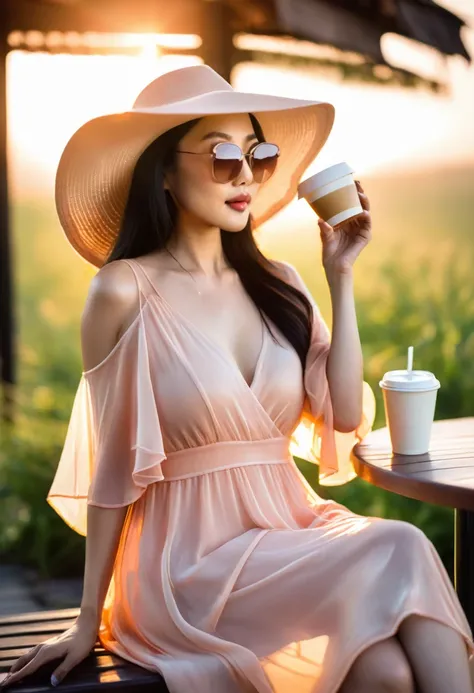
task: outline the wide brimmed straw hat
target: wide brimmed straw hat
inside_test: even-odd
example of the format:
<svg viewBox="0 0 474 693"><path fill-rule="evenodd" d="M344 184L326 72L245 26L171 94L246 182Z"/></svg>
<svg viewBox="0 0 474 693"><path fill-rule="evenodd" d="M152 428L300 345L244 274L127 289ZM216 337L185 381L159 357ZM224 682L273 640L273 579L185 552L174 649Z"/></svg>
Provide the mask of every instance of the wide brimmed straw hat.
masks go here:
<svg viewBox="0 0 474 693"><path fill-rule="evenodd" d="M262 185L252 203L253 224L255 229L288 204L295 195L300 178L322 148L328 137L334 121L334 107L329 103L242 92L236 90L208 65L198 65L174 70L159 76L141 91L131 110L95 118L87 122L74 133L63 151L56 174L56 205L60 222L71 245L85 259L97 267L103 265L114 246L120 227L136 162L148 145L165 131L194 118L217 114L253 113L260 122L266 140L278 144L280 153L277 169L271 178Z"/></svg>

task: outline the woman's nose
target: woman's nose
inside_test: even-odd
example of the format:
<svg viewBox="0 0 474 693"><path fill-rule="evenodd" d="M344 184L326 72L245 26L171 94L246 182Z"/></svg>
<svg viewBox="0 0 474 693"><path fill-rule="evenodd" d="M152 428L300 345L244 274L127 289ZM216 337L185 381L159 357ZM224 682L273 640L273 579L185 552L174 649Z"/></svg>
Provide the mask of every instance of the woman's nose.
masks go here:
<svg viewBox="0 0 474 693"><path fill-rule="evenodd" d="M248 161L248 157L244 157L242 164L242 168L239 174L236 178L234 182L236 185L240 185L242 183L249 184L253 182L253 174Z"/></svg>

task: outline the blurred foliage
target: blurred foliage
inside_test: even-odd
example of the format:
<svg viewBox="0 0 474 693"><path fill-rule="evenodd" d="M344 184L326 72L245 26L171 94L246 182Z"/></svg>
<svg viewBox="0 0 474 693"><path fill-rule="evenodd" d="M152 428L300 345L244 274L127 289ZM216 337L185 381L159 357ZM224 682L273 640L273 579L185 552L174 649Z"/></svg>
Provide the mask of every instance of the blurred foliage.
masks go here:
<svg viewBox="0 0 474 693"><path fill-rule="evenodd" d="M41 577L82 575L85 540L67 526L45 500L58 462L65 437L74 395L81 374L79 320L89 281L95 271L84 262L76 263L51 208L42 204L14 205L12 211L15 245L15 289L17 305L18 383L15 391L16 411L14 426L0 424L0 560L17 562L35 568Z"/></svg>
<svg viewBox="0 0 474 693"><path fill-rule="evenodd" d="M64 577L82 574L84 557L84 538L73 532L58 516L45 500L59 457L66 430L63 422L44 414L37 418L20 414L14 426L0 425L0 487L2 496L0 506L0 555L2 562L21 563L37 570L40 577ZM62 416L68 412L66 405Z"/></svg>
<svg viewBox="0 0 474 693"><path fill-rule="evenodd" d="M378 383L385 370L405 367L408 345L415 346L415 367L433 371L441 381L435 417L440 419L474 415L474 286L471 277L474 255L471 233L473 173L445 176L362 181L372 202L375 238L356 264L356 294L358 321L365 362L365 377L376 393L378 408L375 428L385 425L382 399ZM45 500L59 459L75 392L81 373L79 319L94 269L78 258L64 238L51 207L24 204L13 207L17 265L15 269L18 307L19 385L16 389L17 415L14 427L0 427L0 560L14 560L38 569L42 576L82 575L84 539L70 530ZM330 497L361 514L409 521L420 527L434 543L451 576L453 561L453 510L394 495L358 479L340 487L320 487L317 481L318 467L298 459L299 467L321 497ZM275 226L263 239L264 252L275 258L287 259L298 267L330 324L330 307L325 280L318 261L318 233L312 228L299 230L297 240L285 230L280 234Z"/></svg>

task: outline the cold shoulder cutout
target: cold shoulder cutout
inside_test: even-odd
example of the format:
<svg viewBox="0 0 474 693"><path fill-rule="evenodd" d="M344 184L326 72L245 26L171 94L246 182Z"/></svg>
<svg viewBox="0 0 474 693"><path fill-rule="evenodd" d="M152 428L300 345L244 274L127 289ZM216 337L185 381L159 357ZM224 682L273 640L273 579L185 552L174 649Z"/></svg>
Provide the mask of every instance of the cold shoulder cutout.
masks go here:
<svg viewBox="0 0 474 693"><path fill-rule="evenodd" d="M111 351L98 365L82 373L75 397L65 441L55 477L47 497L49 503L73 529L85 536L87 530L87 504L108 508L126 506L136 501L150 484L162 480L161 462L166 458L150 371L147 338L144 318L147 302L139 286L140 296L139 313Z"/></svg>
<svg viewBox="0 0 474 693"><path fill-rule="evenodd" d="M313 311L310 347L305 361L304 376L305 401L301 418L296 429L293 433L290 450L293 455L319 465L319 483L324 486L341 485L353 479L357 476L351 460L351 449L371 431L375 417L375 396L368 383L363 382L363 404L361 421L354 431L341 433L335 429L333 411L326 371L326 366L331 343L330 332L318 306L295 267L285 262L278 262L286 275L286 280L305 294L311 304Z"/></svg>

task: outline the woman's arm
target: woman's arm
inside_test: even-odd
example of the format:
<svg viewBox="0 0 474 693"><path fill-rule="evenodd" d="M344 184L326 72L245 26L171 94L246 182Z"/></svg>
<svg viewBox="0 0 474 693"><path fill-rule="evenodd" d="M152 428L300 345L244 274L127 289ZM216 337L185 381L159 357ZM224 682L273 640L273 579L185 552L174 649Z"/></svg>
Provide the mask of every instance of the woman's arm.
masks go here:
<svg viewBox="0 0 474 693"><path fill-rule="evenodd" d="M89 505L87 512L87 531L83 594L80 614L73 626L60 635L51 638L33 648L16 660L3 684L8 686L22 679L50 661L62 660L56 667L51 680L54 686L72 669L88 655L96 642L103 605L112 574L119 541L128 505L111 508L105 508ZM95 368L113 349L121 335L131 323L138 309L138 295L134 278L127 266L122 263L112 263L103 268L92 280L81 323L82 358L85 371Z"/></svg>
<svg viewBox="0 0 474 693"><path fill-rule="evenodd" d="M107 591L112 575L117 550L128 506L113 508L105 508L89 505L87 513L88 530L87 534L83 592L80 615L77 621L99 631L102 609Z"/></svg>
<svg viewBox="0 0 474 693"><path fill-rule="evenodd" d="M136 314L139 302L135 282L129 268L122 263L113 263L104 267L92 280L81 323L81 338L84 369L88 370L98 365L111 351ZM83 594L79 621L83 621L90 626L99 627L103 604L111 578L120 537L128 507L106 508L89 505L87 511L87 534Z"/></svg>
<svg viewBox="0 0 474 693"><path fill-rule="evenodd" d="M363 360L356 316L353 283L353 266L359 255L372 239L372 221L370 211L370 202L359 181L355 181L363 213L348 220L340 228L333 228L322 219L318 219L322 244L322 260L331 295L333 320L332 340L327 362L326 369L333 409L335 428L342 432L352 432L359 426L362 416L363 390Z"/></svg>
<svg viewBox="0 0 474 693"><path fill-rule="evenodd" d="M332 304L332 335L326 370L334 415L334 429L343 432L350 432L356 429L362 419L363 369L363 358L357 323L353 285L353 273L337 274L334 278L328 277L328 283L330 291Z"/></svg>

